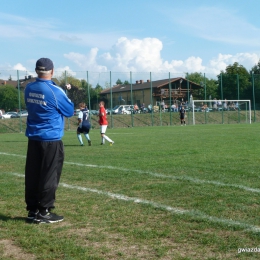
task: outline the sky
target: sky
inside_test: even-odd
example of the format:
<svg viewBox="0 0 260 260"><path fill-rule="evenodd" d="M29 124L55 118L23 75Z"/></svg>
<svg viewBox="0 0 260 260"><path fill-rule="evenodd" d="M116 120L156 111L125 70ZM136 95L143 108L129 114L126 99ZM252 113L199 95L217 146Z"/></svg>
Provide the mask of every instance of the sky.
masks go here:
<svg viewBox="0 0 260 260"><path fill-rule="evenodd" d="M11 75L15 77L17 70L21 71L19 75L30 74L35 75L35 62L42 57L47 57L53 60L56 73L66 71L76 77L85 77L86 71L93 77L99 75L109 75L110 70L115 78L128 77L130 70L136 78L139 73L169 73L173 75L183 76L187 73L199 72L209 76L217 75L229 65L237 62L249 70L260 61L260 21L259 16L260 0L181 0L94 0L41 1L25 0L2 0L0 11L0 78L7 78Z"/></svg>

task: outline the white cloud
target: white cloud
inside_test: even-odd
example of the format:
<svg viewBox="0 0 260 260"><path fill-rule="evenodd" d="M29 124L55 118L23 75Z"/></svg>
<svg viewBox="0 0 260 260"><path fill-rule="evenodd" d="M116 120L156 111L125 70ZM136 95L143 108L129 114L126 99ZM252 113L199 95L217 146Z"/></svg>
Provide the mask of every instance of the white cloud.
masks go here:
<svg viewBox="0 0 260 260"><path fill-rule="evenodd" d="M125 37L120 37L109 52L99 54L99 50L95 47L87 54L73 53L75 52L63 55L69 60L74 62L80 69L96 72L106 72L110 71L114 72L157 72L169 72L182 75L185 73L201 72L209 75L209 77L213 77L220 73L221 70L225 70L227 66L236 62L242 65L249 70L259 61L260 55L253 53L238 53L234 55L228 54L220 54L216 57L208 61L204 61L199 57L191 56L184 60L162 60L161 53L163 46L162 42L158 39L154 38L134 39L130 40Z"/></svg>
<svg viewBox="0 0 260 260"><path fill-rule="evenodd" d="M212 73L215 74L219 74L221 70L225 71L226 67L233 64L237 62L241 65L242 65L248 70L249 70L260 61L260 55L253 53L238 53L234 55L228 54L220 54L215 58L214 58L209 61L209 65L207 69L207 71Z"/></svg>
<svg viewBox="0 0 260 260"><path fill-rule="evenodd" d="M162 42L156 38L132 39L128 39L125 37L120 37L108 52L98 53L100 52L98 48L93 48L86 54L71 52L63 55L65 58L76 65L76 69L72 69L73 65L67 65L60 67L55 67L55 76L58 76L66 70L71 75L81 78L86 78L86 71L89 71L93 76L95 73L96 80L101 79L103 71L105 73L106 81L108 81L107 72L111 71L113 73L125 73L129 74L130 71L140 73L146 72L159 73L171 73L178 74L182 77L184 73L200 72L213 77L220 73L221 70L225 70L227 66L237 62L249 70L260 61L260 54L245 52L246 53L228 54L220 53L215 57L208 61L202 60L202 58L193 56L187 58L183 60L162 60L161 53L163 46ZM0 66L1 70L7 69L15 71L20 70L33 75L35 74L30 72L22 63L18 63L14 66L8 65L4 66ZM35 63L35 61L30 61L30 64ZM0 78L4 78L3 72Z"/></svg>
<svg viewBox="0 0 260 260"><path fill-rule="evenodd" d="M86 55L78 53L73 52L67 53L69 54L64 54L64 57L70 60L76 64L80 69L84 70L99 71L97 72L105 71L107 70L106 66L97 64L97 58L98 48L92 48L89 53L89 54Z"/></svg>
<svg viewBox="0 0 260 260"><path fill-rule="evenodd" d="M27 71L26 70L26 69L21 63L17 63L17 64L13 66L13 70Z"/></svg>
<svg viewBox="0 0 260 260"><path fill-rule="evenodd" d="M57 77L55 78L60 77L66 70L67 75L76 76L76 72L75 72L72 70L71 70L69 66L66 66L62 67L57 67L59 68L54 67L54 77Z"/></svg>

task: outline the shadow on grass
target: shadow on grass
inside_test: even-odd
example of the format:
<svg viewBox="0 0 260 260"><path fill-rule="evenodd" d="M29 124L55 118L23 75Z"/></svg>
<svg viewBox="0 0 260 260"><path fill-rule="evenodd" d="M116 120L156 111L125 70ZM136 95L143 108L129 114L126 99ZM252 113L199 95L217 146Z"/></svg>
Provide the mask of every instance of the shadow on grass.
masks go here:
<svg viewBox="0 0 260 260"><path fill-rule="evenodd" d="M5 221L6 222L12 220L10 221L15 221L24 222L28 224L32 224L34 223L33 220L29 220L25 217L11 217L5 216L0 214L0 219L1 221Z"/></svg>
<svg viewBox="0 0 260 260"><path fill-rule="evenodd" d="M76 146L80 147L80 144L64 144L64 147L72 146L71 147L73 146L78 147ZM89 146L87 145L86 145L84 146Z"/></svg>
<svg viewBox="0 0 260 260"><path fill-rule="evenodd" d="M5 141L0 141L3 142L15 143L19 143L23 142L22 143L26 142L27 144L28 140L26 137L26 140L22 141L15 140L16 141L9 141L11 140L7 141L9 140Z"/></svg>

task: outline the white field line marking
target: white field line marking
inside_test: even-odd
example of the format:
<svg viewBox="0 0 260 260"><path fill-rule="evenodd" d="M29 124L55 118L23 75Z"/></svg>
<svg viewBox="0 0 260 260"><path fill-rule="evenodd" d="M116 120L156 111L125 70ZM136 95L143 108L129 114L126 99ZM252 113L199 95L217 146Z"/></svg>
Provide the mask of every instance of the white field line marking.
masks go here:
<svg viewBox="0 0 260 260"><path fill-rule="evenodd" d="M116 170L127 172L135 172L141 174L147 174L155 177L162 178L177 180L188 181L199 184L212 184L218 186L234 187L237 188L256 193L260 193L260 189L255 188L251 188L246 186L235 184L227 184L215 181L211 181L198 179L186 176L173 176L156 173L147 171L137 170L124 168L111 166L103 166L97 165L85 164L70 162L64 162L65 164L69 164L86 167L99 168L103 168L107 169Z"/></svg>
<svg viewBox="0 0 260 260"><path fill-rule="evenodd" d="M75 165L85 167L96 168L105 169L118 170L124 172L133 172L141 174L147 174L158 178L162 178L175 180L188 181L199 184L209 184L219 186L227 187L231 187L241 189L250 192L256 193L260 193L260 189L256 188L253 188L242 185L236 184L229 184L216 181L203 180L186 176L173 176L157 173L146 171L130 169L118 167L110 166L105 166L86 164L70 162L64 162L64 164ZM0 152L0 155L14 156L19 157L25 158L27 156L12 154Z"/></svg>
<svg viewBox="0 0 260 260"><path fill-rule="evenodd" d="M129 197L121 194L117 194L100 190L82 187L81 186L71 185L64 183L60 183L59 185L65 188L74 189L86 192L90 192L109 197L113 199L116 199L141 204L148 205L154 208L164 210L171 213L178 215L186 215L194 218L206 220L215 223L219 223L224 224L230 226L237 226L244 229L246 231L256 232L260 232L260 227L234 220L230 219L219 218L217 217L207 215L200 211L196 210L188 210L176 208L162 204L147 200L134 197ZM20 177L24 177L24 175L17 173L8 173L15 176Z"/></svg>

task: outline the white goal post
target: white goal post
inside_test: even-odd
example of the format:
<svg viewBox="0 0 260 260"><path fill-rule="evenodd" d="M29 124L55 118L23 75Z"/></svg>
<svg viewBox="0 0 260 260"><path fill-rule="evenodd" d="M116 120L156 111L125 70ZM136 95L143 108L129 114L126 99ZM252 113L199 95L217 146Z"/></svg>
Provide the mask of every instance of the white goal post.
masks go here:
<svg viewBox="0 0 260 260"><path fill-rule="evenodd" d="M251 100L218 100L214 99L212 100L190 100L188 111L192 111L192 115L193 125L196 125L196 120L200 119L201 122L206 124L208 120L212 120L216 123L238 123L243 122L251 124ZM211 113L216 112L215 115Z"/></svg>

